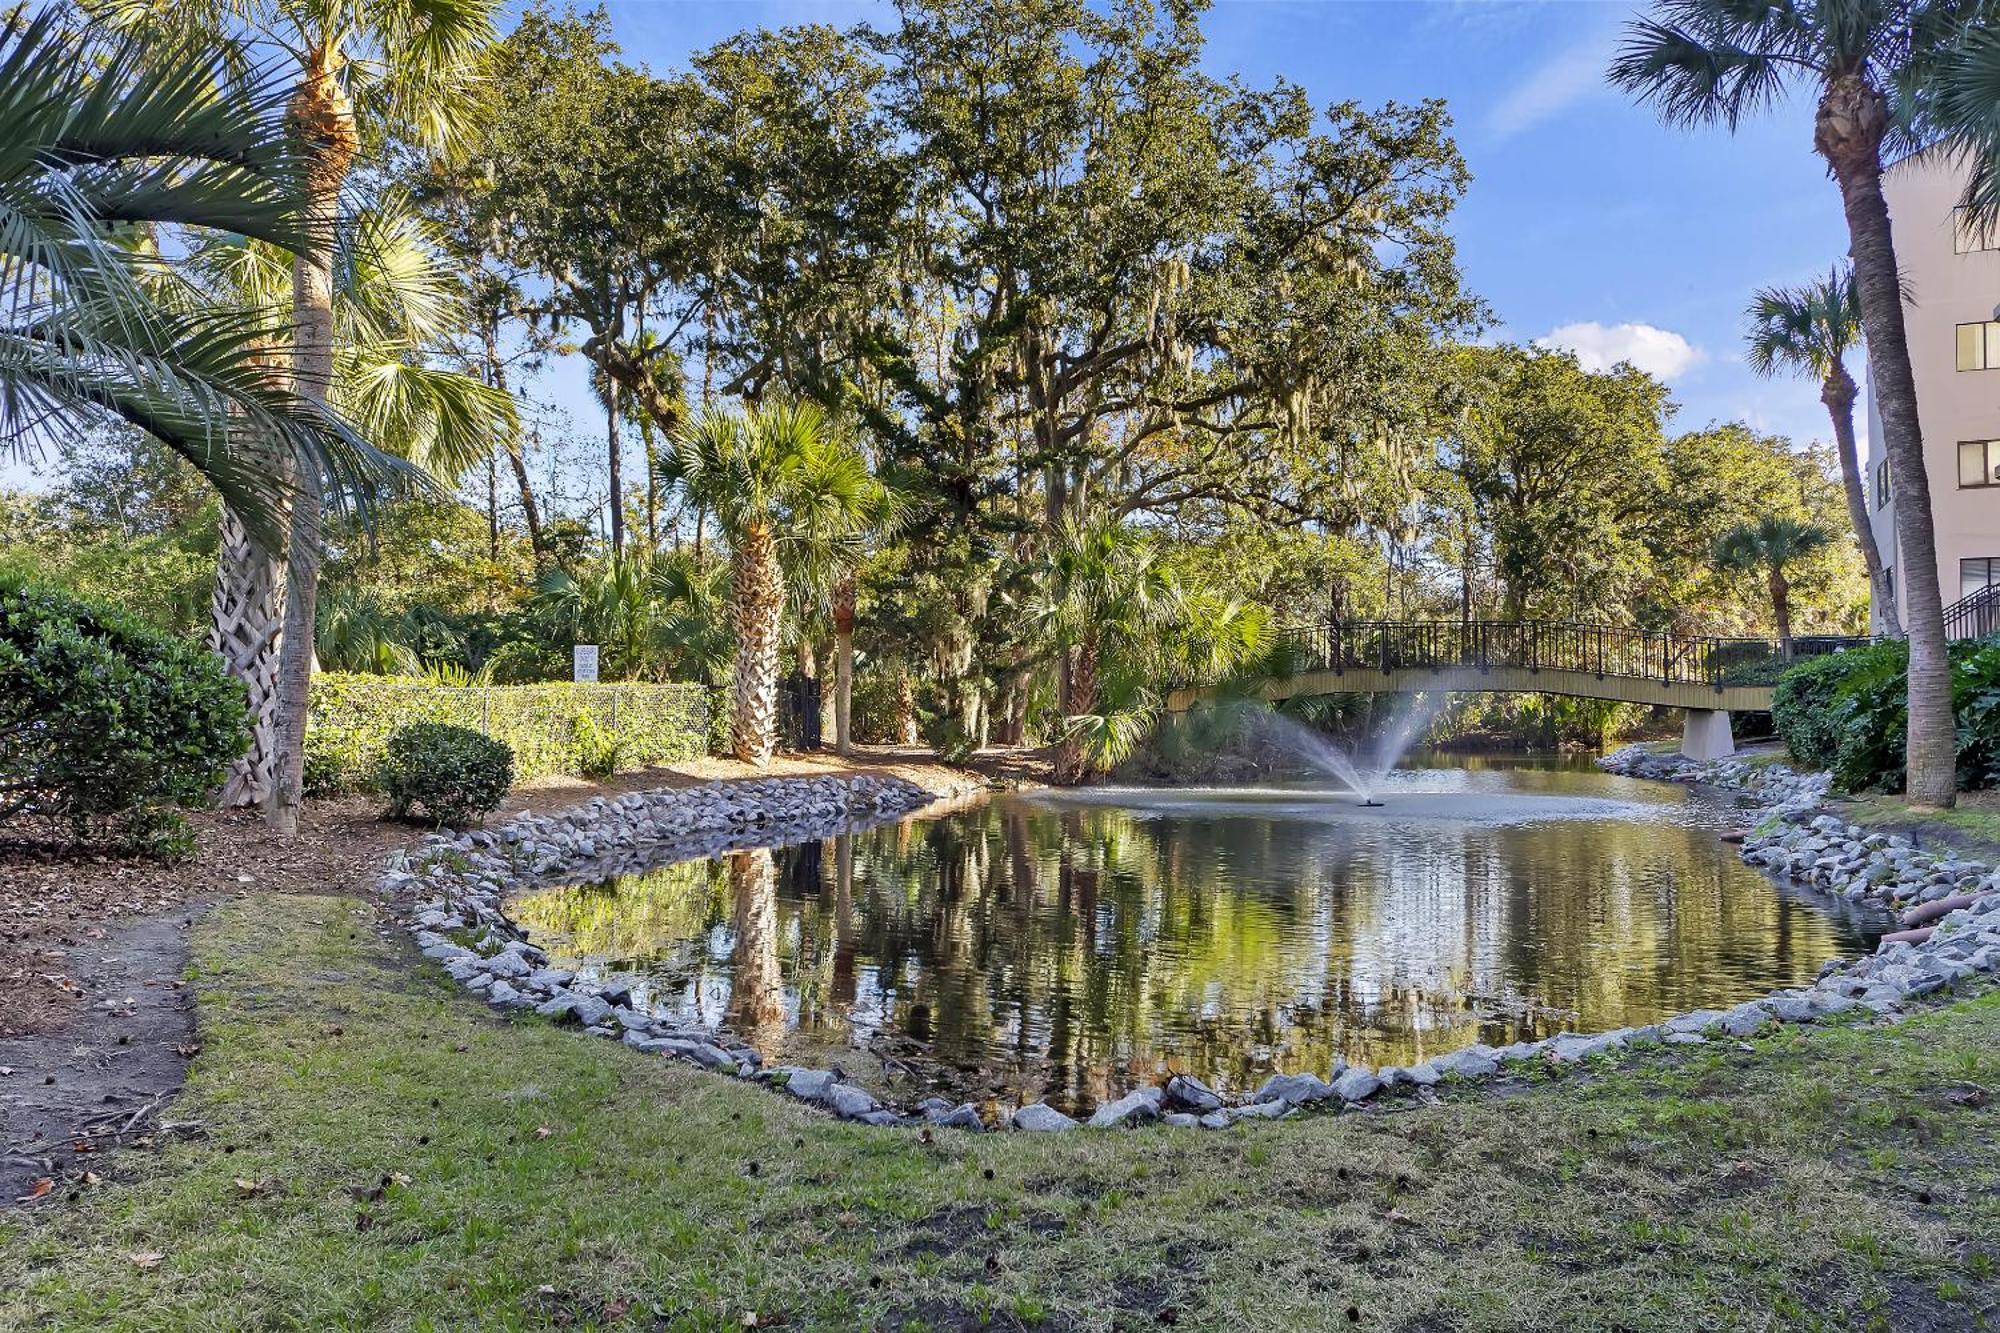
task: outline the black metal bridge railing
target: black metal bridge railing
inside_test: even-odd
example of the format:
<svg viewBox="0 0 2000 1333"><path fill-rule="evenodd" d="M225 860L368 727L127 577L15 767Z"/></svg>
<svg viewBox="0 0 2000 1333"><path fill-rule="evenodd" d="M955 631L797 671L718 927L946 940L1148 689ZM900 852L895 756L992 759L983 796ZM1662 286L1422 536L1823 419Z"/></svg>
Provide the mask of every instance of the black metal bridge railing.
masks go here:
<svg viewBox="0 0 2000 1333"><path fill-rule="evenodd" d="M1578 672L1603 677L1625 677L1672 684L1727 685L1772 683L1769 672L1781 661L1777 642L1755 638L1683 635L1616 626L1558 622L1448 620L1327 624L1282 630L1272 658L1278 673L1422 670L1484 672L1496 668ZM1813 655L1867 642L1860 638L1813 636L1794 638L1794 657Z"/></svg>

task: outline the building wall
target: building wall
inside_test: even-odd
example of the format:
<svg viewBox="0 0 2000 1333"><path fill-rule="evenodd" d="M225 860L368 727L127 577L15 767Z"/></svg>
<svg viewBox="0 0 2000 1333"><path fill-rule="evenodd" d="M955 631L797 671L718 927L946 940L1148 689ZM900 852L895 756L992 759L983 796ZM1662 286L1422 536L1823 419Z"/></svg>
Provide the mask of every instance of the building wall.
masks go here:
<svg viewBox="0 0 2000 1333"><path fill-rule="evenodd" d="M1906 278L1905 319L1919 405L1943 599L1947 606L1962 596L1961 561L1993 559L1993 579L2000 582L2000 485L1961 486L1960 442L2000 439L2000 354L1991 369L1958 370L1958 325L1995 320L2000 298L2000 247L1959 253L1955 210L1963 185L1963 171L1933 155L1905 158L1889 170L1884 181L1899 262ZM1899 605L1906 603L1902 555L1895 541L1894 477L1888 504L1879 503L1878 480L1885 455L1871 387L1864 483L1878 542L1894 570ZM2000 462L2000 444L1994 446L1983 470L1988 479Z"/></svg>

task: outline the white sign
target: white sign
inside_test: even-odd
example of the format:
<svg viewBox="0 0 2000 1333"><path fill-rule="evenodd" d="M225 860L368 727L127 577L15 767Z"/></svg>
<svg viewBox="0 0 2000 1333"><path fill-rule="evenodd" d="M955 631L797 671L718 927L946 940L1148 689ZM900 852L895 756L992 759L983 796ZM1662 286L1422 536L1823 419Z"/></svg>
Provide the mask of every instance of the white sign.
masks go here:
<svg viewBox="0 0 2000 1333"><path fill-rule="evenodd" d="M573 646L573 681L580 683L595 683L598 679L598 646L593 644L578 644Z"/></svg>

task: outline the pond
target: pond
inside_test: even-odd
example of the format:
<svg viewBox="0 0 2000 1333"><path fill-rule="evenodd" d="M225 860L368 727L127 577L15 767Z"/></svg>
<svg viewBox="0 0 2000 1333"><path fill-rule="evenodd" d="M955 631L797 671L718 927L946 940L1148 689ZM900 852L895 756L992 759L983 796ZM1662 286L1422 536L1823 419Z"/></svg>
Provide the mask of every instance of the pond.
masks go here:
<svg viewBox="0 0 2000 1333"><path fill-rule="evenodd" d="M1743 818L1723 797L1601 774L1583 760L1456 760L1389 774L1376 809L1313 786L1006 794L942 816L875 827L832 839L669 866L607 884L545 891L517 901L514 912L559 961L588 975L631 974L655 1013L734 1031L771 1060L838 1066L885 1097L942 1095L1001 1104L1044 1099L1075 1114L1172 1069L1195 1073L1225 1093L1249 1090L1273 1069L1326 1071L1336 1055L1373 1065L1413 1063L1464 1046L1636 1025L1810 981L1825 958L1867 950L1883 923L1781 886L1746 866L1715 835Z"/></svg>

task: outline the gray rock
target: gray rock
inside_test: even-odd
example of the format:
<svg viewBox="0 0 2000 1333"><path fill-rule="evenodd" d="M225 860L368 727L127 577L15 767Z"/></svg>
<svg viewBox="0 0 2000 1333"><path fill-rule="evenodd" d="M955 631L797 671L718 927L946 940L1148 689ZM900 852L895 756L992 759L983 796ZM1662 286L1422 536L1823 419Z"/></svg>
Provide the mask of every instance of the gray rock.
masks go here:
<svg viewBox="0 0 2000 1333"><path fill-rule="evenodd" d="M1365 1100L1380 1091L1383 1082L1371 1072L1361 1067L1351 1067L1343 1072L1332 1084L1335 1095L1347 1102L1359 1102Z"/></svg>
<svg viewBox="0 0 2000 1333"><path fill-rule="evenodd" d="M1334 1095L1334 1088L1314 1074L1309 1073L1276 1074L1263 1083L1252 1098L1253 1103L1281 1102L1287 1106L1295 1106L1326 1100Z"/></svg>
<svg viewBox="0 0 2000 1333"><path fill-rule="evenodd" d="M1292 1114L1294 1109L1292 1105L1281 1100L1265 1101L1229 1108L1226 1113L1232 1122L1247 1119L1278 1119Z"/></svg>
<svg viewBox="0 0 2000 1333"><path fill-rule="evenodd" d="M964 1103L952 1109L932 1122L942 1128L960 1129L976 1133L985 1132L986 1126L976 1107L970 1103Z"/></svg>
<svg viewBox="0 0 2000 1333"><path fill-rule="evenodd" d="M1227 1129L1232 1122L1229 1112L1225 1110L1219 1110L1202 1115L1197 1122L1203 1129L1212 1130Z"/></svg>
<svg viewBox="0 0 2000 1333"><path fill-rule="evenodd" d="M493 956L487 961L487 970L497 977L510 980L518 978L526 978L534 969L529 962L518 953L504 951Z"/></svg>
<svg viewBox="0 0 2000 1333"><path fill-rule="evenodd" d="M1087 1123L1093 1128L1127 1127L1157 1118L1160 1114L1163 1091L1156 1087L1148 1087L1135 1090L1116 1100L1098 1106Z"/></svg>
<svg viewBox="0 0 2000 1333"><path fill-rule="evenodd" d="M836 1114L848 1119L858 1119L880 1109L878 1101L864 1089L846 1083L835 1083L828 1086L824 1095L824 1101Z"/></svg>
<svg viewBox="0 0 2000 1333"><path fill-rule="evenodd" d="M1079 1127L1078 1121L1040 1102L1019 1107L1010 1118L1010 1124L1013 1129L1029 1132L1065 1132Z"/></svg>
<svg viewBox="0 0 2000 1333"><path fill-rule="evenodd" d="M1219 1109L1222 1105L1221 1098L1198 1079L1190 1075L1176 1074L1170 1078L1165 1087L1165 1099L1167 1104L1184 1108L1199 1115Z"/></svg>
<svg viewBox="0 0 2000 1333"><path fill-rule="evenodd" d="M1162 1117L1162 1122L1165 1126L1177 1128L1192 1128L1200 1126L1201 1117L1185 1112L1167 1112Z"/></svg>
<svg viewBox="0 0 2000 1333"><path fill-rule="evenodd" d="M1431 1063L1442 1074L1464 1078L1481 1078L1497 1073L1499 1066L1497 1060L1490 1054L1481 1051L1477 1048L1468 1048L1435 1058Z"/></svg>
<svg viewBox="0 0 2000 1333"><path fill-rule="evenodd" d="M1720 1028L1726 1035L1739 1038L1751 1036L1762 1030L1771 1020L1771 1014L1759 1004L1749 1003L1731 1010L1721 1021Z"/></svg>
<svg viewBox="0 0 2000 1333"><path fill-rule="evenodd" d="M519 993L504 979L495 979L487 993L488 1002L497 1006L511 1005L520 998Z"/></svg>
<svg viewBox="0 0 2000 1333"><path fill-rule="evenodd" d="M1699 1032L1667 1032L1663 1038L1664 1043L1670 1045L1697 1045L1706 1044L1708 1039Z"/></svg>

